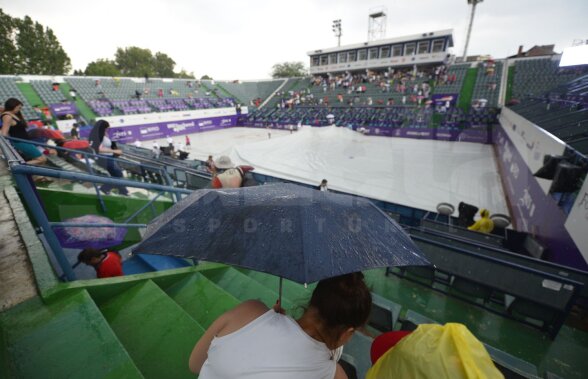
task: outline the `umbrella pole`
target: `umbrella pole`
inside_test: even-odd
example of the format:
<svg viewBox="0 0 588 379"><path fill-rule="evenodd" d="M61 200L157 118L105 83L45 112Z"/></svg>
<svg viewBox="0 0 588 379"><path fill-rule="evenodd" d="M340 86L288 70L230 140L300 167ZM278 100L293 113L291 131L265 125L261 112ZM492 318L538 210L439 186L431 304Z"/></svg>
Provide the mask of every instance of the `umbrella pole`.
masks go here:
<svg viewBox="0 0 588 379"><path fill-rule="evenodd" d="M283 279L281 276L279 279L279 297L278 302L279 300L279 304L281 307L282 293L282 289Z"/></svg>

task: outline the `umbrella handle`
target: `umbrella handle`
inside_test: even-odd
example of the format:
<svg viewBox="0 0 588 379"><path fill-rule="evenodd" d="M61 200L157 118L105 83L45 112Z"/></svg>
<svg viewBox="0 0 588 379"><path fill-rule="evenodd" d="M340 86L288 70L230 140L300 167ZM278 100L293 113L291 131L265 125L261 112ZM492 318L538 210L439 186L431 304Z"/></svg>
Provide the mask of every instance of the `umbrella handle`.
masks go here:
<svg viewBox="0 0 588 379"><path fill-rule="evenodd" d="M282 296L282 293L283 279L281 276L279 279L279 298L278 300L281 307Z"/></svg>
<svg viewBox="0 0 588 379"><path fill-rule="evenodd" d="M285 314L285 310L283 309L281 305L282 295L282 283L283 279L284 278L280 277L279 284L279 297L276 303L273 307L273 310L278 313L283 314Z"/></svg>

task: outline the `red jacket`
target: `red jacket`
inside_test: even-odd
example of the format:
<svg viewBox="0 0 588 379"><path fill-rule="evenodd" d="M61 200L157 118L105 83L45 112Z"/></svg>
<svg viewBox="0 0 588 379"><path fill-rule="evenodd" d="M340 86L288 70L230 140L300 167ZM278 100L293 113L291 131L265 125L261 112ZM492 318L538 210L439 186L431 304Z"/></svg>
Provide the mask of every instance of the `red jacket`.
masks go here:
<svg viewBox="0 0 588 379"><path fill-rule="evenodd" d="M97 276L99 278L104 278L120 276L124 275L122 268L121 255L115 252L108 252L105 257L96 268Z"/></svg>

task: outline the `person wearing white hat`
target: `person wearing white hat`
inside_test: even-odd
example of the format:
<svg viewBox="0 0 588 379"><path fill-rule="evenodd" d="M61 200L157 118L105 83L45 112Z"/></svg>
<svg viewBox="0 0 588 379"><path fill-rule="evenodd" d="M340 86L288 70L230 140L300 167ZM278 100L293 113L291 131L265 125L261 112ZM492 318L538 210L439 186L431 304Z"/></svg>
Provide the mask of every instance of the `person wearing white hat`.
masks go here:
<svg viewBox="0 0 588 379"><path fill-rule="evenodd" d="M240 166L234 167L234 164L228 156L220 156L214 163L217 169L222 170L219 174L213 177L211 184L213 188L238 188L242 187L246 173L254 169L250 166Z"/></svg>

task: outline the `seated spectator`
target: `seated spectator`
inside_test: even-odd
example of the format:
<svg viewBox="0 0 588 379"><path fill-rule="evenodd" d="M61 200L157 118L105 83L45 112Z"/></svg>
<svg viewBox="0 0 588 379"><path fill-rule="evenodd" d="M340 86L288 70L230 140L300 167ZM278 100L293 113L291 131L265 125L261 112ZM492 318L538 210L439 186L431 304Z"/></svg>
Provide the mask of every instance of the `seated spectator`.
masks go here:
<svg viewBox="0 0 588 379"><path fill-rule="evenodd" d="M323 179L320 184L317 188L319 190L323 192L328 192L328 181L325 179Z"/></svg>
<svg viewBox="0 0 588 379"><path fill-rule="evenodd" d="M481 218L472 225L468 227L469 230L476 231L483 233L491 233L494 228L494 223L489 217L489 211L485 209L481 209L480 214Z"/></svg>
<svg viewBox="0 0 588 379"><path fill-rule="evenodd" d="M217 170L217 175L213 177L211 184L212 188L239 188L243 186L245 177L245 174L254 169L253 167L244 165L235 167L234 166L231 160L228 156L222 156L213 163Z"/></svg>
<svg viewBox="0 0 588 379"><path fill-rule="evenodd" d="M1 130L2 136L17 138L23 140L31 140L31 139L27 131L27 122L21 112L23 106L22 102L15 98L9 98L4 105L4 111L1 115L2 125ZM38 148L33 144L21 141L13 141L12 144L17 151L21 154L23 158L28 164L37 165L42 165L46 162L46 158ZM41 179L38 181L46 181L46 179Z"/></svg>
<svg viewBox="0 0 588 379"><path fill-rule="evenodd" d="M364 281L362 273L352 273L320 281L313 292L310 302L303 314L297 321L285 315L278 302L272 310L258 300L249 300L239 305L220 316L208 329L194 347L189 360L189 368L194 373L198 373L200 379L215 378L236 378L245 377L267 379L284 378L342 379L347 377L342 368L337 362L342 354L342 348L351 338L356 330L364 325L367 321L371 307L371 295Z"/></svg>
<svg viewBox="0 0 588 379"><path fill-rule="evenodd" d="M120 276L124 275L122 267L122 259L120 255L117 251L110 251L107 249L99 250L91 248L87 248L78 254L78 261L87 265L93 266L96 271L97 278L104 278Z"/></svg>
<svg viewBox="0 0 588 379"><path fill-rule="evenodd" d="M399 331L382 334L373 341L371 352L371 357L374 364L366 375L366 379L472 379L483 378L492 379L504 378L500 371L496 368L484 346L463 324L449 323L444 325L430 324L419 325L414 332Z"/></svg>

